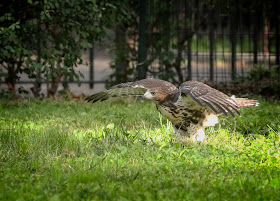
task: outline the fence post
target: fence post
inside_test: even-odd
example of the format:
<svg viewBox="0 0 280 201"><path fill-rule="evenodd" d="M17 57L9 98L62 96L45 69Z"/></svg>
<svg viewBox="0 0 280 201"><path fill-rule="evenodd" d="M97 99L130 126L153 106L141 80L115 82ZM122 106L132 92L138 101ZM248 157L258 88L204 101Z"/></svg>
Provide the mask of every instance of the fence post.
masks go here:
<svg viewBox="0 0 280 201"><path fill-rule="evenodd" d="M188 72L187 76L187 80L192 80L192 40L194 33L188 33L187 46L187 62L188 60L187 66ZM193 25L194 23L192 18L193 10L192 12L193 5L190 1L186 0L185 1L185 9L186 21L188 22L185 24L192 28L190 29L192 30L197 31L193 29Z"/></svg>
<svg viewBox="0 0 280 201"><path fill-rule="evenodd" d="M253 16L254 16L253 19L253 63L256 64L258 63L258 41L259 39L258 40L259 33L258 35L259 28L258 30L259 26L258 24L259 22L259 18L257 13L255 12Z"/></svg>
<svg viewBox="0 0 280 201"><path fill-rule="evenodd" d="M90 73L89 77L90 81L89 83L90 89L93 89L94 85L94 42L92 42L92 46L89 50L90 64Z"/></svg>
<svg viewBox="0 0 280 201"><path fill-rule="evenodd" d="M213 20L215 19L213 19L214 11L213 13L214 9L212 7L210 11L209 24L209 36L208 34L209 40L209 56L210 72L210 81L213 82L214 78L214 24Z"/></svg>
<svg viewBox="0 0 280 201"><path fill-rule="evenodd" d="M276 32L275 30L276 34L276 56L275 63L277 67L278 73L278 80L280 83L280 63L279 59L280 55L279 56L280 52L280 38L279 33L280 35L279 30L279 20L276 20L277 24L276 22Z"/></svg>
<svg viewBox="0 0 280 201"><path fill-rule="evenodd" d="M136 71L137 72L136 79L142 79L146 78L147 64L146 57L147 59L146 40L146 12L147 8L146 4L146 0L139 0L140 5L139 14L139 32L138 51L138 61Z"/></svg>
<svg viewBox="0 0 280 201"><path fill-rule="evenodd" d="M280 64L279 66L280 62L279 60L280 54L279 56L280 52L280 38L279 33L280 35L279 30L279 20L276 20L277 24L276 22L276 32L275 30L276 34L275 32L276 36L276 58L275 62L279 69L279 73L280 71Z"/></svg>
<svg viewBox="0 0 280 201"><path fill-rule="evenodd" d="M116 47L122 47L115 50L115 57L116 55L115 64L115 70L116 84L123 82L127 82L127 68L128 70L129 62L127 56L128 52L127 48L125 31L122 25L117 25L115 29L115 40L114 40Z"/></svg>
<svg viewBox="0 0 280 201"><path fill-rule="evenodd" d="M187 53L187 57L188 61L187 66L188 71L187 80L192 80L192 63L191 65L192 61L192 48L191 50L192 42L192 37L188 37Z"/></svg>
<svg viewBox="0 0 280 201"><path fill-rule="evenodd" d="M230 29L231 47L231 55L232 53L231 60L231 67L232 65L231 72L231 77L232 81L235 81L236 79L236 51L237 35L237 27L235 19L236 15L234 14L231 15L230 24Z"/></svg>

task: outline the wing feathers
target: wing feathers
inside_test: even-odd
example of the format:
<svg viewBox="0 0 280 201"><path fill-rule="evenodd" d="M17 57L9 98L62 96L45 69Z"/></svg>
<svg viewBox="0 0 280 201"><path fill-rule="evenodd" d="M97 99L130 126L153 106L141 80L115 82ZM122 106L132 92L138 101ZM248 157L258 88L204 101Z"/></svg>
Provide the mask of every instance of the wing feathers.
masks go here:
<svg viewBox="0 0 280 201"><path fill-rule="evenodd" d="M90 96L85 99L86 101L94 103L98 101L103 101L109 98L108 96L109 95L104 92L99 92L101 93L92 94L94 95Z"/></svg>
<svg viewBox="0 0 280 201"><path fill-rule="evenodd" d="M201 102L197 99L190 93L189 96L190 94L191 98L201 106L203 106Z"/></svg>
<svg viewBox="0 0 280 201"><path fill-rule="evenodd" d="M220 97L214 96L216 97L210 96L211 97L216 100L217 104L219 104L225 109L226 109L227 112L231 114L232 117L235 117L234 113L232 113L231 109L234 110L240 117L240 113L237 107L233 104L231 102L225 101L227 99L221 99Z"/></svg>
<svg viewBox="0 0 280 201"><path fill-rule="evenodd" d="M212 106L210 102L212 102L204 98L200 99L203 100L204 103L209 107L217 114L218 114L218 112L213 105Z"/></svg>
<svg viewBox="0 0 280 201"><path fill-rule="evenodd" d="M217 105L222 107L226 112L230 113L230 115L234 118L235 118L235 114L231 111L231 106L227 105L223 102L219 101L217 101L216 105L217 103ZM226 116L228 116L227 114Z"/></svg>
<svg viewBox="0 0 280 201"><path fill-rule="evenodd" d="M240 116L239 108L236 102L231 98L219 91L212 88L211 87L200 82L193 81L189 81L184 83L180 86L181 94L181 96L185 96L188 95L196 102L200 105L201 105L201 101L213 111L217 114L222 113L227 116L228 116L229 113L232 117L235 117L234 111Z"/></svg>
<svg viewBox="0 0 280 201"><path fill-rule="evenodd" d="M233 100L229 100L228 97L222 97L218 95L214 96L211 96L216 99L218 100L216 101L222 102L220 103L226 104L226 105L236 109L238 109L238 107L234 101Z"/></svg>
<svg viewBox="0 0 280 201"><path fill-rule="evenodd" d="M143 95L146 91L148 89L142 88L135 88L129 87L126 87L122 88L112 88L103 92L101 92L94 94L90 96L85 99L86 101L94 103L98 101L103 101L108 99L111 97L116 97L133 96L139 96Z"/></svg>
<svg viewBox="0 0 280 201"><path fill-rule="evenodd" d="M223 99L219 97L217 97L217 98L219 102L219 103L225 105L228 109L226 110L230 111L231 109L234 110L239 116L242 114L240 114L238 106L232 103L236 103L233 101L228 101L230 100L226 98L228 97L224 97L224 99Z"/></svg>
<svg viewBox="0 0 280 201"><path fill-rule="evenodd" d="M215 105L215 107L219 109L225 116L228 116L227 111L226 109L221 106L221 104L219 104L216 102L212 100L208 97L203 97L203 99L205 99L209 101L210 102ZM213 110L212 107L211 109ZM218 113L217 111L216 114Z"/></svg>

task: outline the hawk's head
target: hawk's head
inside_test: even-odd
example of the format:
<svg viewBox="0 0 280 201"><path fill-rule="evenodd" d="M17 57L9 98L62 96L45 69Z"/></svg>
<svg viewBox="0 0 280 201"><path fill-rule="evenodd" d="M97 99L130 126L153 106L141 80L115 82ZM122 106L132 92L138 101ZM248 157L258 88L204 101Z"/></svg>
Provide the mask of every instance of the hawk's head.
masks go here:
<svg viewBox="0 0 280 201"><path fill-rule="evenodd" d="M146 92L143 96L143 98L151 100L155 102L162 103L160 102L167 101L172 101L172 102L177 100L179 94L177 90L170 92L169 90L165 90L161 88L153 88L155 89L150 89L146 91Z"/></svg>

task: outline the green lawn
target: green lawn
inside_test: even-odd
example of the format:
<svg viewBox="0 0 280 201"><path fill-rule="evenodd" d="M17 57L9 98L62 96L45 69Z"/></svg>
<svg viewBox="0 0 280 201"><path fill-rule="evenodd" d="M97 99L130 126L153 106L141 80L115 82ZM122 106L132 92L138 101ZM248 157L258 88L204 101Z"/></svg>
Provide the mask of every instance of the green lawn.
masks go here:
<svg viewBox="0 0 280 201"><path fill-rule="evenodd" d="M105 102L94 104L79 102L25 100L10 102L4 100L0 102L0 200L154 200L280 200L280 104L261 101L261 106L257 108L246 108L241 111L244 116L234 119L221 117L219 125L206 130L208 137L206 141L200 144L189 144L184 146L174 141L172 128L165 119L160 116L153 104L148 102L127 104Z"/></svg>

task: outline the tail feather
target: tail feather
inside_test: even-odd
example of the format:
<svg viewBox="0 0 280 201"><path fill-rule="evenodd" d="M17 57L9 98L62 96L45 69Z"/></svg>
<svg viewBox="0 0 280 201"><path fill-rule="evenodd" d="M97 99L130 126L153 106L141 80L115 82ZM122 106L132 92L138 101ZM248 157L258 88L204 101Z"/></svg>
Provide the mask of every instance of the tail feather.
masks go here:
<svg viewBox="0 0 280 201"><path fill-rule="evenodd" d="M245 98L237 98L234 96L230 97L235 101L239 108L242 107L255 107L259 106L259 102L257 100L253 100Z"/></svg>

